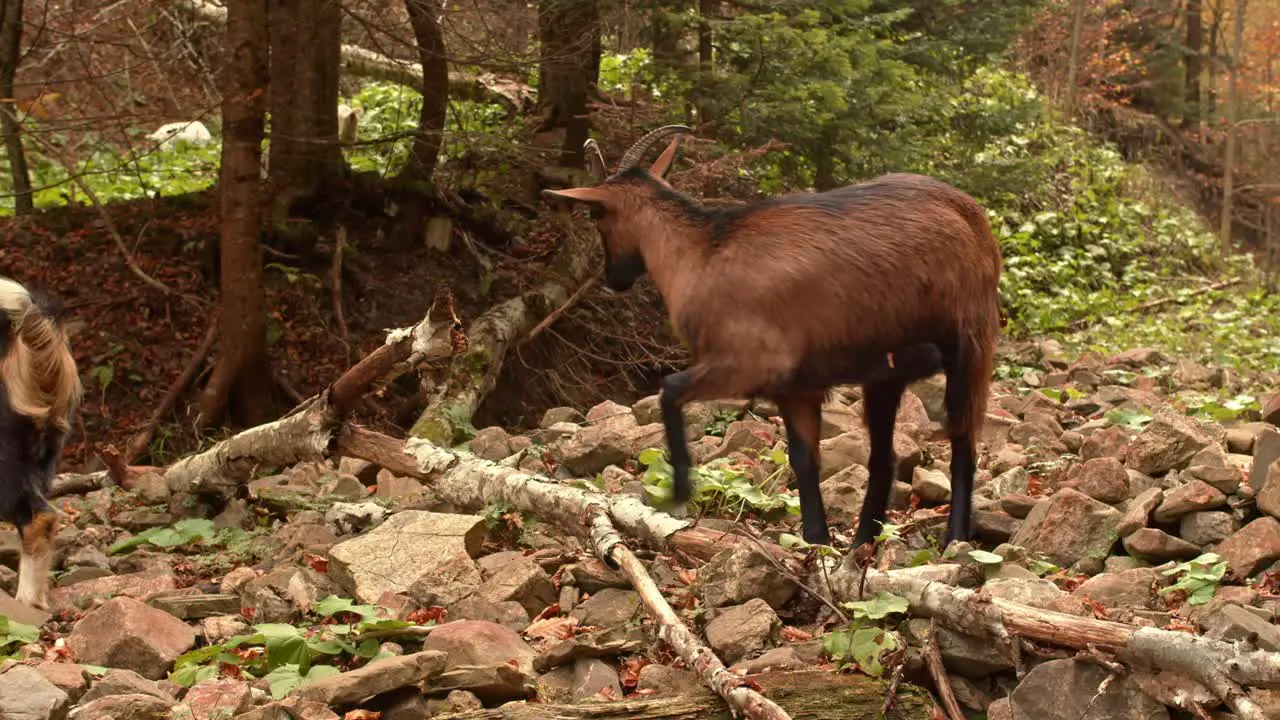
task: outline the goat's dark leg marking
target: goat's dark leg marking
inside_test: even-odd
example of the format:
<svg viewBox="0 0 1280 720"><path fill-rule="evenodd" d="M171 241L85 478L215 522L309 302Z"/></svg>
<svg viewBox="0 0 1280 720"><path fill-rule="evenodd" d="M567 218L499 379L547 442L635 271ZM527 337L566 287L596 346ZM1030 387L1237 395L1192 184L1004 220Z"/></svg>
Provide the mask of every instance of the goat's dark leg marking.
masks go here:
<svg viewBox="0 0 1280 720"><path fill-rule="evenodd" d="M955 540L969 540L972 536L972 497L976 467L976 440L972 423L968 421L972 410L974 388L970 376L973 366L972 359L961 349L946 353L945 360L947 377L944 401L948 419L951 454L950 468L951 474L952 502L944 546Z"/></svg>
<svg viewBox="0 0 1280 720"><path fill-rule="evenodd" d="M825 393L805 393L775 396L787 432L789 460L795 475L800 499L803 539L810 544L830 545L830 536L819 486L820 452L819 445L821 426L821 406Z"/></svg>
<svg viewBox="0 0 1280 720"><path fill-rule="evenodd" d="M691 485L689 479L692 463L686 440L682 409L689 391L693 383L693 370L687 370L667 376L662 381L660 400L660 407L673 475L673 500L681 505L685 503L691 498Z"/></svg>
<svg viewBox="0 0 1280 720"><path fill-rule="evenodd" d="M898 377L864 385L864 421L870 436L869 475L868 488L860 514L858 526L853 543L855 547L870 541L881 531L894 479L896 466L893 444L896 416L906 383Z"/></svg>

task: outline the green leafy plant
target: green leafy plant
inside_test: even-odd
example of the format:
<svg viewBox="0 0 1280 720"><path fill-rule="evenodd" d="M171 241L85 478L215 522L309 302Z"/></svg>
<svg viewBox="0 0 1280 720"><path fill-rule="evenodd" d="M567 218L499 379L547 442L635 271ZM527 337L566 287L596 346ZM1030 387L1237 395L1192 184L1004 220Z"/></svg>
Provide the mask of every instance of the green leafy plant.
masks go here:
<svg viewBox="0 0 1280 720"><path fill-rule="evenodd" d="M1153 415L1143 411L1125 408L1116 408L1106 412L1102 418L1110 425L1117 425L1124 426L1136 429L1142 429L1154 419Z"/></svg>
<svg viewBox="0 0 1280 720"><path fill-rule="evenodd" d="M693 469L691 481L695 486L691 501L712 513L737 512L743 508L766 512L782 509L795 516L800 514L798 495L778 492L776 488L787 465L787 455L780 447L770 452L769 459L779 468L760 485L755 484L746 470L727 458L718 459ZM646 494L659 502L669 502L672 498L673 475L671 466L663 450L649 447L638 455L639 462L646 467L642 482Z"/></svg>
<svg viewBox="0 0 1280 720"><path fill-rule="evenodd" d="M165 549L203 549L226 546L231 544L245 541L249 535L239 528L227 528L215 530L212 520L200 518L193 518L179 521L170 526L151 528L115 542L107 550L108 554L117 554L146 544Z"/></svg>
<svg viewBox="0 0 1280 720"><path fill-rule="evenodd" d="M895 634L875 623L895 614L907 613L910 605L906 599L891 593L881 591L868 600L844 602L840 606L851 613L851 623L844 629L829 633L823 637L823 645L828 655L839 668L855 665L868 675L879 676L885 671L881 661L883 654L897 649L901 645Z"/></svg>
<svg viewBox="0 0 1280 720"><path fill-rule="evenodd" d="M0 614L0 661L7 659L10 653L15 651L20 646L38 641L40 634L39 628L10 619Z"/></svg>
<svg viewBox="0 0 1280 720"><path fill-rule="evenodd" d="M330 596L314 604L313 613L328 619L345 621L320 624L304 628L282 623L262 623L252 626L254 633L230 638L224 642L191 651L177 658L170 680L179 685L190 686L229 672L239 677L266 679L274 698L279 699L296 688L342 672L337 663L363 661L368 664L383 658L378 637L360 637L364 634L413 626L410 622L387 618L385 609L370 605L359 605L348 599Z"/></svg>
<svg viewBox="0 0 1280 720"><path fill-rule="evenodd" d="M1179 564L1161 573L1165 576L1179 575L1178 582L1160 591L1161 595L1179 591L1186 592L1188 604L1199 605L1206 603L1213 598L1228 568L1228 563L1215 553L1205 553L1193 559Z"/></svg>

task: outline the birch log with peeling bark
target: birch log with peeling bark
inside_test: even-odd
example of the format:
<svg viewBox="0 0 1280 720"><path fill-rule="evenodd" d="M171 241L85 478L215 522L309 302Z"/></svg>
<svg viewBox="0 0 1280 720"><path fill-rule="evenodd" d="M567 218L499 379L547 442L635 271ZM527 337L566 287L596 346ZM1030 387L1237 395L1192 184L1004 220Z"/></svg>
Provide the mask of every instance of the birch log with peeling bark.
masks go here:
<svg viewBox="0 0 1280 720"><path fill-rule="evenodd" d="M900 690L894 709L886 716L879 713L886 691L886 682L857 674L842 674L820 671L762 673L745 677L764 688L768 694L798 718L809 720L847 720L863 718L882 720L926 720L933 717L932 704L921 692ZM736 717L724 700L706 689L675 695L635 696L620 700L574 704L527 703L514 702L492 709L461 712L435 716L436 720L618 720L732 720Z"/></svg>
<svg viewBox="0 0 1280 720"><path fill-rule="evenodd" d="M529 86L487 73L478 75L449 71L450 96L454 98L502 104L510 112L519 112L531 106L535 93ZM394 59L356 45L342 44L340 52L343 69L353 75L371 78L410 87L422 92L422 69L418 63ZM214 22L226 22L226 7L202 0L178 0L178 6L202 19Z"/></svg>
<svg viewBox="0 0 1280 720"><path fill-rule="evenodd" d="M469 349L454 360L445 380L432 390L425 409L410 430L411 435L445 447L453 446L459 438L459 429L469 424L479 404L496 384L506 354L542 320L564 304L591 275L591 258L595 246L593 233L566 224L564 232L565 241L551 270L554 279L490 308L468 326Z"/></svg>
<svg viewBox="0 0 1280 720"><path fill-rule="evenodd" d="M1087 618L1018 604L975 591L926 580L903 572L867 570L865 577L865 593L884 591L907 598L912 615L932 618L958 632L992 639L1005 647L1018 668L1018 637L1079 650L1095 648L1114 653L1117 660L1133 668L1178 673L1208 688L1244 720L1266 720L1262 709L1242 691L1241 686L1280 688L1280 654L1185 633ZM832 575L832 591L841 600L857 600L863 573L850 563Z"/></svg>

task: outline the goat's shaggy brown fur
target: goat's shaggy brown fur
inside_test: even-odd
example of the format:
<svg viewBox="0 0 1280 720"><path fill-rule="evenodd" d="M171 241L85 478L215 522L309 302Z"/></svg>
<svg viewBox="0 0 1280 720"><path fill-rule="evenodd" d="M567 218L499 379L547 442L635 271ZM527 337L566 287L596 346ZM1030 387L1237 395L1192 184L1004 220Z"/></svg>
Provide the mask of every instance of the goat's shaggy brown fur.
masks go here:
<svg viewBox="0 0 1280 720"><path fill-rule="evenodd" d="M1000 316L998 297L1001 256L982 207L961 190L931 177L898 173L824 193L791 195L740 207L710 208L675 190L662 179L674 155L674 140L649 172L626 164L639 158L642 139L629 152L618 172L597 186L545 193L589 204L604 243L607 286L623 292L647 271L664 299L675 331L691 348L694 366L663 381L663 407L678 500L687 499L689 461L679 414L684 402L759 395L775 399L787 427L791 459L800 490L805 540L829 542L817 481L821 403L831 385L859 381L865 388L864 418L871 438L870 483L855 541L871 539L884 517L895 465L891 443L896 412L906 384L941 371L947 374L948 433L952 442L953 509L947 539L968 539L976 444L984 418Z"/></svg>

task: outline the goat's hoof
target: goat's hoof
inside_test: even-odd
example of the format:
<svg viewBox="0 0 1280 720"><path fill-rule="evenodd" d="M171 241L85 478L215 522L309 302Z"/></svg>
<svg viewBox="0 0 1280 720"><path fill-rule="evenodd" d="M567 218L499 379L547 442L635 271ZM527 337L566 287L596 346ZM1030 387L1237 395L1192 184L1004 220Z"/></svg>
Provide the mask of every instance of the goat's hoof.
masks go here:
<svg viewBox="0 0 1280 720"><path fill-rule="evenodd" d="M27 593L18 593L15 597L16 601L34 609L48 611L48 602L47 597L38 597L33 594Z"/></svg>

